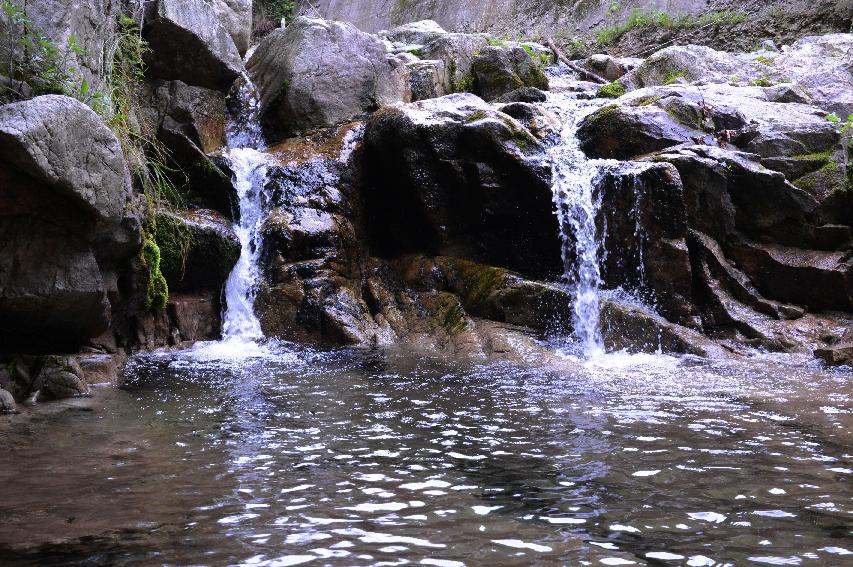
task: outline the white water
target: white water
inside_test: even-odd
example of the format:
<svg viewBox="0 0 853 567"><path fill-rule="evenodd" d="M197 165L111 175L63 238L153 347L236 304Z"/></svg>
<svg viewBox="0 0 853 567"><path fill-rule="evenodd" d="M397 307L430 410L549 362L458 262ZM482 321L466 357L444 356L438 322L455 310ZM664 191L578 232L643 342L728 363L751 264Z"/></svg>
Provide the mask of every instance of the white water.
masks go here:
<svg viewBox="0 0 853 567"><path fill-rule="evenodd" d="M597 182L607 169L618 166L619 162L612 160L588 159L581 149L577 134L582 119L602 106L600 101L584 101L566 97L555 101L565 120L560 142L550 152L553 176L552 190L562 238L563 280L574 289L573 320L574 335L579 344L582 355L587 358L594 358L604 354L604 344L600 328L601 292L602 281L601 268L604 252L603 238L596 223L601 207L602 195L596 190Z"/></svg>
<svg viewBox="0 0 853 567"><path fill-rule="evenodd" d="M264 337L260 322L255 313L254 304L260 275L259 258L262 249L261 230L267 211L265 188L268 178L268 155L262 151L265 145L258 116L258 103L254 87L245 76L244 82L239 91L240 112L235 116L230 116L227 131L227 149L225 153L234 175L234 183L239 205L238 218L233 227L241 246L240 256L226 283L225 292L226 309L223 315L223 341L200 343L193 349L200 358L217 359L269 355L269 350L258 342Z"/></svg>

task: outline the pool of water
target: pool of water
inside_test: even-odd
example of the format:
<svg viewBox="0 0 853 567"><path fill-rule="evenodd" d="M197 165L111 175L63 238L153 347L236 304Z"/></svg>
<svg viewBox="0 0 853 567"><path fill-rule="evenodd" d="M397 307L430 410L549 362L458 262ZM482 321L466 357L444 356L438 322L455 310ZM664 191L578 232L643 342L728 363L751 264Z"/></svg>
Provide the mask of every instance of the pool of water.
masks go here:
<svg viewBox="0 0 853 567"><path fill-rule="evenodd" d="M758 357L745 361L714 364L692 358L610 355L585 364L571 358L542 368L446 359L395 351L312 351L275 343L230 360L212 347L138 357L129 363L124 388L96 388L92 398L42 405L30 413L0 418L0 565L692 565L853 565L853 408L850 372L828 372L802 359Z"/></svg>

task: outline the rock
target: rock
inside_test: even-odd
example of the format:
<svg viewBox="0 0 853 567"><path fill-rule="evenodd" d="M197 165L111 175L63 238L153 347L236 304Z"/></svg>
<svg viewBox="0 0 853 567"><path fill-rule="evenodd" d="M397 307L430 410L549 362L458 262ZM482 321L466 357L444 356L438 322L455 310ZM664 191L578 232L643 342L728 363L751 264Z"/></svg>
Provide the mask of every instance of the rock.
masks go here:
<svg viewBox="0 0 853 567"><path fill-rule="evenodd" d="M761 244L744 240L729 243L726 249L727 254L734 259L740 269L745 272L764 295L775 300L804 305L815 310L831 310L850 311L853 307L853 261L844 252L828 252L788 247L772 244Z"/></svg>
<svg viewBox="0 0 853 567"><path fill-rule="evenodd" d="M448 92L447 87L449 81L447 76L445 64L442 60L420 60L408 64L410 80L410 97L412 102L445 96Z"/></svg>
<svg viewBox="0 0 853 567"><path fill-rule="evenodd" d="M84 209L98 221L117 222L121 220L131 195L130 175L118 141L112 132L91 109L73 98L55 95L46 95L0 107L0 154L4 163L26 173L40 183Z"/></svg>
<svg viewBox="0 0 853 567"><path fill-rule="evenodd" d="M502 112L497 112L475 95L455 94L444 97L381 110L368 121L365 136L365 163L368 180L365 203L371 247L378 256L391 257L408 252L453 255L508 268L537 277L547 277L562 272L550 185L550 168L544 160L544 145L518 122Z"/></svg>
<svg viewBox="0 0 853 567"><path fill-rule="evenodd" d="M636 58L619 58L604 54L597 54L589 57L583 61L582 66L609 81L615 81L619 79L629 72L637 68L644 60Z"/></svg>
<svg viewBox="0 0 853 567"><path fill-rule="evenodd" d="M139 251L141 229L128 171L118 140L90 109L76 100L61 96L45 96L0 107L0 289L0 340L8 350L17 349L26 352L72 348L105 331L111 320L111 309L106 295L117 291L116 268Z"/></svg>
<svg viewBox="0 0 853 567"><path fill-rule="evenodd" d="M571 312L572 298L562 286L528 280L505 269L488 266L457 258L439 257L435 259L446 280L448 289L459 297L465 310L473 315L504 323L525 327L541 333L568 333L571 328Z"/></svg>
<svg viewBox="0 0 853 567"><path fill-rule="evenodd" d="M472 34L450 33L438 37L420 48L421 58L427 60L440 60L444 62L446 73L447 83L444 87L444 92L451 93L469 91L473 86L472 64L475 56L488 46L488 36L484 34Z"/></svg>
<svg viewBox="0 0 853 567"><path fill-rule="evenodd" d="M583 151L592 157L624 160L662 150L682 143L689 142L694 138L703 136L702 132L692 127L683 125L673 119L667 111L655 105L646 105L631 107L612 104L593 113L582 122L578 135Z"/></svg>
<svg viewBox="0 0 853 567"><path fill-rule="evenodd" d="M276 30L263 39L249 61L248 71L259 92L262 118L266 129L275 137L281 137L343 122L376 110L381 105L393 102L393 97L380 95L386 88L389 81L395 81L398 63L387 57L384 45L377 37L360 31L350 24L300 17L283 30ZM401 101L405 93L398 93Z"/></svg>
<svg viewBox="0 0 853 567"><path fill-rule="evenodd" d="M543 90L548 90L548 79L538 64L528 52L521 47L508 47L488 46L483 49L474 57L471 68L474 81L473 86L474 91L488 101L524 87L531 87Z"/></svg>
<svg viewBox="0 0 853 567"><path fill-rule="evenodd" d="M181 81L147 80L144 85L143 100L151 122L161 126L168 117L173 126L185 136L205 154L211 153L221 148L225 142L225 127L226 101L225 94L216 90L189 85Z"/></svg>
<svg viewBox="0 0 853 567"><path fill-rule="evenodd" d="M198 294L170 293L169 301L165 309L147 312L137 323L133 331L132 342L140 348L151 350L167 346L182 346L194 341L209 340L218 340L221 336L221 316L222 306L217 295L212 297L208 291Z"/></svg>
<svg viewBox="0 0 853 567"><path fill-rule="evenodd" d="M846 344L826 348L816 349L814 352L814 356L823 360L826 364L835 366L840 365L848 365L853 363L853 344Z"/></svg>
<svg viewBox="0 0 853 567"><path fill-rule="evenodd" d="M525 86L502 95L491 101L494 103L512 103L516 102L527 103L535 103L544 102L548 99L546 93L535 87Z"/></svg>
<svg viewBox="0 0 853 567"><path fill-rule="evenodd" d="M539 105L522 102L510 103L500 107L501 112L514 118L520 123L538 139L544 141L552 142L557 140L561 132L563 126L559 119L553 114Z"/></svg>
<svg viewBox="0 0 853 567"><path fill-rule="evenodd" d="M17 410L15 400L11 393L3 389L0 389L0 414L9 413L16 413Z"/></svg>
<svg viewBox="0 0 853 567"><path fill-rule="evenodd" d="M602 194L602 215L599 221L605 227L604 248L608 251L603 262L602 274L607 287L629 290L648 301L667 318L681 324L698 327L699 321L693 305L691 268L687 244L687 214L685 209L683 187L677 170L668 163L628 165L606 171L600 179L598 187Z"/></svg>
<svg viewBox="0 0 853 567"><path fill-rule="evenodd" d="M148 76L169 80L179 80L187 84L227 92L243 70L242 58L229 32L221 24L214 6L204 0L158 0L147 5L143 32L151 50L146 59Z"/></svg>
<svg viewBox="0 0 853 567"><path fill-rule="evenodd" d="M671 323L656 314L650 313L636 306L606 300L602 306L601 325L606 348L611 351L625 349L635 352L662 352L688 354L705 357L720 358L726 356L722 348L699 332Z"/></svg>
<svg viewBox="0 0 853 567"><path fill-rule="evenodd" d="M248 49L251 37L252 19L252 0L211 0L211 4L219 22L227 31L231 37L240 55L244 55Z"/></svg>
<svg viewBox="0 0 853 567"><path fill-rule="evenodd" d="M190 291L206 289L218 292L224 285L240 255L240 244L233 229L228 221L213 211L200 210L191 212L174 213L160 210L156 213L154 219L154 236L161 252L161 270L167 281L170 291Z"/></svg>
<svg viewBox="0 0 853 567"><path fill-rule="evenodd" d="M762 64L744 55L722 52L708 47L697 45L676 45L657 51L646 59L634 70L624 77L623 82L631 88L640 88L650 86L671 84L680 80L688 82L725 83L741 80L754 80L760 77L762 72Z"/></svg>
<svg viewBox="0 0 853 567"><path fill-rule="evenodd" d="M438 24L432 20L423 20L405 24L384 32L380 32L380 36L395 44L421 45L426 44L440 36L448 33Z"/></svg>
<svg viewBox="0 0 853 567"><path fill-rule="evenodd" d="M84 379L83 370L74 358L65 356L45 356L42 361L41 369L35 381L33 391L40 391L42 396L47 400L68 398L90 395L90 390Z"/></svg>
<svg viewBox="0 0 853 567"><path fill-rule="evenodd" d="M655 158L672 163L678 169L685 184L685 195L689 225L722 243L736 229L757 238L763 235L773 236L782 244L797 245L813 240L813 223L817 222L818 204L814 198L786 181L783 174L764 168L757 160L757 156L709 146L686 146Z"/></svg>

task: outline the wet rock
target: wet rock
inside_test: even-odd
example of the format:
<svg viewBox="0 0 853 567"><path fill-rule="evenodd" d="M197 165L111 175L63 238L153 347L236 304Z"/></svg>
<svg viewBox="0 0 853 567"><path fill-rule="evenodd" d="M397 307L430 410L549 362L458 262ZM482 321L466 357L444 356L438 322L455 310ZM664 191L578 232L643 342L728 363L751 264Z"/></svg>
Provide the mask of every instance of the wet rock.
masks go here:
<svg viewBox="0 0 853 567"><path fill-rule="evenodd" d="M147 80L144 86L143 93L144 97L143 101L149 116L149 121L160 126L167 117L178 125L178 129L200 149L202 153L208 154L222 147L225 141L225 94L217 90L189 85L181 81Z"/></svg>
<svg viewBox="0 0 853 567"><path fill-rule="evenodd" d="M221 290L240 255L240 244L229 222L213 211L198 210L191 212L168 212L160 210L156 213L154 219L154 236L161 253L161 270L167 281L170 291Z"/></svg>
<svg viewBox="0 0 853 567"><path fill-rule="evenodd" d="M481 264L457 258L440 257L435 260L445 278L449 290L459 297L466 311L475 316L532 329L540 333L557 332L568 332L571 328L571 312L572 298L562 286L529 280L505 269Z"/></svg>
<svg viewBox="0 0 853 567"><path fill-rule="evenodd" d="M853 344L847 344L845 345L839 345L831 347L818 349L814 350L814 356L823 360L826 364L835 366L840 365L848 365L853 363Z"/></svg>
<svg viewBox="0 0 853 567"><path fill-rule="evenodd" d="M513 103L517 102L522 103L537 103L547 101L547 94L538 88L526 86L520 88L499 96L491 101L494 103Z"/></svg>
<svg viewBox="0 0 853 567"><path fill-rule="evenodd" d="M684 143L704 136L702 132L693 127L684 125L673 119L667 111L653 104L631 107L614 104L600 109L584 120L578 132L578 136L583 150L592 157L625 160Z"/></svg>
<svg viewBox="0 0 853 567"><path fill-rule="evenodd" d="M481 50L473 59L471 70L474 79L473 88L475 92L487 100L492 100L516 90L525 87L531 87L543 90L548 90L548 80L538 63L534 59L526 50L519 46L502 47L494 46L488 46Z"/></svg>
<svg viewBox="0 0 853 567"><path fill-rule="evenodd" d="M41 391L41 397L49 400L85 396L90 394L89 387L85 381L82 369L74 358L65 356L45 356L42 361L41 369L35 380L33 391Z"/></svg>
<svg viewBox="0 0 853 567"><path fill-rule="evenodd" d="M219 22L228 32L241 56L245 54L248 49L251 35L252 21L252 0L211 0L211 4Z"/></svg>
<svg viewBox="0 0 853 567"><path fill-rule="evenodd" d="M619 79L629 72L637 68L644 60L636 58L620 58L605 54L597 54L589 57L581 63L584 67L609 81L615 81Z"/></svg>
<svg viewBox="0 0 853 567"><path fill-rule="evenodd" d="M668 47L656 52L643 61L636 69L623 78L623 82L628 86L634 88L671 84L678 81L690 82L723 83L744 79L748 81L757 79L762 71L762 64L743 55L723 52L704 46L696 45L679 45Z"/></svg>
<svg viewBox="0 0 853 567"><path fill-rule="evenodd" d="M514 118L518 121L537 138L543 141L554 141L558 139L562 128L562 124L556 116L539 105L522 102L516 102L499 107L500 111Z"/></svg>
<svg viewBox="0 0 853 567"><path fill-rule="evenodd" d="M343 122L373 111L381 105L403 100L405 92L395 92L387 87L389 82L408 88L396 72L400 63L386 55L385 46L377 37L360 31L350 24L299 17L285 29L274 31L262 40L248 63L248 70L259 91L262 118L267 130L277 138Z"/></svg>
<svg viewBox="0 0 853 567"><path fill-rule="evenodd" d="M654 158L670 162L678 169L684 184L689 226L710 235L721 243L736 229L755 236L770 235L782 244L799 245L810 242L814 224L819 222L818 212L819 204L812 196L788 182L781 173L766 169L758 161L757 156L709 146L687 146Z"/></svg>
<svg viewBox="0 0 853 567"><path fill-rule="evenodd" d="M399 107L382 109L370 118L365 134L365 165L369 176L365 204L371 246L377 255L393 257L406 252L453 255L509 268L538 277L560 273L560 260L550 185L550 168L544 162L544 145L516 120L492 108L473 94L455 94Z"/></svg>
<svg viewBox="0 0 853 567"><path fill-rule="evenodd" d="M811 309L849 311L853 309L853 260L843 252L829 252L787 247L774 244L761 244L744 240L730 242L725 251L749 277L763 294L773 299L804 305Z"/></svg>
<svg viewBox="0 0 853 567"><path fill-rule="evenodd" d="M179 80L191 85L227 92L243 70L242 58L228 30L221 24L213 5L203 0L157 0L146 5L143 32L151 50L146 58L148 76L169 80Z"/></svg>
<svg viewBox="0 0 853 567"><path fill-rule="evenodd" d="M684 203L684 190L677 170L669 164L659 163L627 166L607 171L600 180L598 187L602 194L602 216L599 221L605 227L604 248L614 253L607 254L602 267L602 273L607 287L631 290L654 306L669 320L698 328L699 321L692 300L692 276L687 244L687 215Z"/></svg>
<svg viewBox="0 0 853 567"><path fill-rule="evenodd" d="M601 319L601 326L606 348L610 350L620 350L624 349L635 352L661 352L689 354L705 357L721 358L726 355L721 347L697 331L671 323L658 315L649 312L639 307L607 300L602 306Z"/></svg>

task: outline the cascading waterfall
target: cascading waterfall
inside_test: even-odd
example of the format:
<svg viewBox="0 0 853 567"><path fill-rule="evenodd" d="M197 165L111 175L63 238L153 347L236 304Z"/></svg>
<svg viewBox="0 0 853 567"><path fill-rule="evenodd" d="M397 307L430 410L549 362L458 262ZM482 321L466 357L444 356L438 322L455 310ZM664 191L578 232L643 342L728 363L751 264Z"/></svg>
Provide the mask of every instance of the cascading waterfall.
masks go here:
<svg viewBox="0 0 853 567"><path fill-rule="evenodd" d="M266 202L264 190L268 172L266 155L261 150L264 145L258 114L258 102L253 84L245 77L238 94L241 109L229 118L226 155L233 171L239 206L239 218L234 227L241 246L241 254L227 281L225 290L226 310L223 316L223 340L228 341L255 341L264 337L260 323L254 311L254 302L259 274L258 260L261 251L260 230L265 217Z"/></svg>
<svg viewBox="0 0 853 567"><path fill-rule="evenodd" d="M601 194L596 191L597 182L605 170L619 165L617 161L588 159L580 147L577 133L583 118L601 106L598 101L584 101L566 97L556 102L566 121L559 142L551 151L553 178L552 190L562 238L563 280L574 288L573 321L574 335L578 341L583 355L591 358L605 353L600 326L600 291L602 282L601 267L604 252L603 239L599 233L597 221L601 207Z"/></svg>

